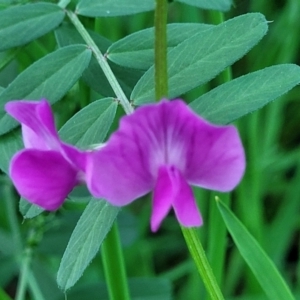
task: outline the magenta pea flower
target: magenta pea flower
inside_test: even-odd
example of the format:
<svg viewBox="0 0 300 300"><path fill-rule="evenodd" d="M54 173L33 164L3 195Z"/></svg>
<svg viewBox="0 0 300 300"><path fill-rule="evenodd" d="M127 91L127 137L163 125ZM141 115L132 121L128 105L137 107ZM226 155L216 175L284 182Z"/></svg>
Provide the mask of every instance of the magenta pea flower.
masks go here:
<svg viewBox="0 0 300 300"><path fill-rule="evenodd" d="M153 190L153 206L151 220L151 231L157 231L162 221L172 207L179 222L184 226L189 227L202 225L202 219L192 192L191 185L213 190L224 192L232 190L242 178L245 168L245 159L243 147L237 131L234 126L217 126L209 123L196 114L181 100L164 100L159 103L142 106L132 114L122 118L119 129L112 135L104 147L92 153L87 160L86 178L89 189L94 196L103 198L112 204L118 206L123 206Z"/></svg>
<svg viewBox="0 0 300 300"><path fill-rule="evenodd" d="M19 194L29 201L47 210L54 210L61 206L65 199L75 186L84 180L84 174L86 155L71 145L66 144L61 141L56 130L53 115L49 104L44 98L40 101L28 101L24 100L8 102L5 106L5 110L18 121L21 123L23 140L25 148L14 155L10 164L9 174Z"/></svg>

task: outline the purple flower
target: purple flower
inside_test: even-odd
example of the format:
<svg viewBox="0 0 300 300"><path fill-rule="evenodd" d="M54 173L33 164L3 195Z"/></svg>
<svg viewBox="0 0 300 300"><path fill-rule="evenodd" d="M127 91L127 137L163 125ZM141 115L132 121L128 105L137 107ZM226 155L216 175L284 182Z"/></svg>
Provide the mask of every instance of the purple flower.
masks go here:
<svg viewBox="0 0 300 300"><path fill-rule="evenodd" d="M44 99L38 102L36 101L12 101L6 104L5 108L8 113L21 123L22 127L22 132L25 149L18 152L13 156L10 166L10 176L19 194L29 201L47 210L56 210L63 202L72 189L84 179L84 173L86 158L85 153L81 152L74 147L64 143L60 140L54 124L54 118L49 103Z"/></svg>
<svg viewBox="0 0 300 300"><path fill-rule="evenodd" d="M179 222L186 227L202 225L202 219L197 207L190 185L224 192L232 190L239 182L243 175L245 167L245 159L243 147L237 131L233 126L218 126L210 124L197 115L181 100L170 101L164 100L159 103L144 106L138 109L131 115L123 117L120 123L120 127L110 138L105 146L92 154L87 161L86 178L89 189L94 196L104 198L114 205L119 206L125 205L153 190L153 209L151 219L151 231L157 231L162 221L172 207Z"/></svg>

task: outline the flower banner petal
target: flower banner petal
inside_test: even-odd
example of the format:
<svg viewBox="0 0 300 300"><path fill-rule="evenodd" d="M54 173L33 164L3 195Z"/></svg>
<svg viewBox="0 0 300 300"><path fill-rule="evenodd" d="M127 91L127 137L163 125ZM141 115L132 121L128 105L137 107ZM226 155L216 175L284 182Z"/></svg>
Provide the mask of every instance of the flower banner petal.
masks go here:
<svg viewBox="0 0 300 300"><path fill-rule="evenodd" d="M168 129L166 136L168 138L167 143L168 158L170 162L178 167L182 174L189 184L220 191L228 191L233 189L241 179L244 173L245 167L245 159L244 150L237 130L232 126L217 126L209 123L191 110L183 101L177 100L173 100L167 109L167 113L163 119L167 123Z"/></svg>

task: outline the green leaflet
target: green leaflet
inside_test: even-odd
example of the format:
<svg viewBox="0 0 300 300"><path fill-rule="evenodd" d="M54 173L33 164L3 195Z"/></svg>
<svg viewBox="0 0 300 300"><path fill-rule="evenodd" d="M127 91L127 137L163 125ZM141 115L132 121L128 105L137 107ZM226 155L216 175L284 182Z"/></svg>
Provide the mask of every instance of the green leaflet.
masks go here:
<svg viewBox="0 0 300 300"><path fill-rule="evenodd" d="M168 65L169 93L168 98L174 98L212 79L219 73L247 53L265 34L267 30L267 23L264 16L258 13L251 13L234 18L186 40L168 52ZM133 99L135 104L141 104L155 101L155 97L154 93L155 89L154 82L154 67L151 67L138 82L133 91L130 98Z"/></svg>
<svg viewBox="0 0 300 300"><path fill-rule="evenodd" d="M80 0L76 8L77 14L90 17L97 17L120 16L134 14L146 11L153 10L155 5L155 0L145 0L141 1L131 0L108 0L104 1L92 0Z"/></svg>
<svg viewBox="0 0 300 300"><path fill-rule="evenodd" d="M256 278L270 300L294 300L294 298L285 282L282 278L276 267L254 238L224 203L219 200L217 200L218 207L229 232L234 240L235 243L238 248L240 253L253 272Z"/></svg>
<svg viewBox="0 0 300 300"><path fill-rule="evenodd" d="M232 122L237 119L264 106L287 92L300 82L300 67L292 64L284 64L269 67L262 70L258 71L239 77L212 90L190 103L191 108L206 119L214 123L225 124Z"/></svg>
<svg viewBox="0 0 300 300"><path fill-rule="evenodd" d="M107 58L116 63L122 66L145 70L151 67L154 63L154 27L145 29L132 34L112 44L107 51ZM209 29L214 27L214 25L190 23L167 24L167 40L168 49L170 50L189 38L197 34L203 33Z"/></svg>
<svg viewBox="0 0 300 300"><path fill-rule="evenodd" d="M17 6L13 6L9 8L0 11L0 51L25 44L51 31L61 23L65 15L64 11L58 6L54 4L40 2L42 3L36 3Z"/></svg>
<svg viewBox="0 0 300 300"><path fill-rule="evenodd" d="M74 144L79 147L84 148L89 148L94 144L98 144L102 143L105 138L110 127L114 119L116 112L117 106L117 102L112 98L105 98L93 102L85 107L76 114L70 119L66 123L59 132L60 136L62 140L68 143Z"/></svg>
<svg viewBox="0 0 300 300"><path fill-rule="evenodd" d="M61 261L60 267L58 271L57 278L58 285L64 290L71 288L81 276L87 266L97 253L102 242L112 225L119 211L119 208L112 206L103 200L92 199L89 203L78 222L72 234L65 252Z"/></svg>
<svg viewBox="0 0 300 300"><path fill-rule="evenodd" d="M230 0L209 0L211 1L203 0L176 0L174 1L184 3L189 5L198 7L204 9L216 10L223 11L228 11L230 8L232 4L232 1Z"/></svg>
<svg viewBox="0 0 300 300"><path fill-rule="evenodd" d="M88 65L91 58L91 50L82 45L76 45L62 48L54 52L47 55L33 64L24 71L0 94L0 134L4 134L18 126L18 123L4 112L4 107L5 103L11 100L25 99L30 100L38 100L45 97L52 104L61 99L81 76L83 71Z"/></svg>

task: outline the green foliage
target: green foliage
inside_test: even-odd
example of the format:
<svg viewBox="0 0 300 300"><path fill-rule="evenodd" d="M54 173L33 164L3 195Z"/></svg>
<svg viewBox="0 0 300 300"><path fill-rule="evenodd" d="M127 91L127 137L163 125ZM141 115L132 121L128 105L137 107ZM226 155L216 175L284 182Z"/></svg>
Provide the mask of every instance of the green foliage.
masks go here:
<svg viewBox="0 0 300 300"><path fill-rule="evenodd" d="M33 218L37 216L43 212L44 210L41 208L33 204L29 203L26 199L22 198L21 197L19 204L19 210L22 215L23 215L24 219L28 219Z"/></svg>
<svg viewBox="0 0 300 300"><path fill-rule="evenodd" d="M212 79L223 70L247 53L265 34L267 30L267 23L263 15L256 13L248 14L229 20L202 33L197 34L186 40L168 52L168 58L169 98L174 98ZM154 101L155 97L154 92L154 67L151 67L144 75L135 87L131 95L131 99L133 99L135 104L141 104Z"/></svg>
<svg viewBox="0 0 300 300"><path fill-rule="evenodd" d="M59 132L60 136L64 141L69 143L74 144L79 147L84 148L88 147L94 144L96 145L101 143L105 138L110 127L114 119L116 112L117 106L117 102L112 98L105 98L96 101L90 104L81 110L76 114L63 126Z"/></svg>
<svg viewBox="0 0 300 300"><path fill-rule="evenodd" d="M255 72L237 78L216 88L196 99L190 104L193 109L209 121L220 124L228 124L239 118L260 108L289 91L291 88L300 83L300 66L289 64L274 66Z"/></svg>
<svg viewBox="0 0 300 300"><path fill-rule="evenodd" d="M281 299L291 300L295 299L292 295L289 289L271 260L269 258L257 242L244 226L235 216L228 207L219 200L218 201L218 207L221 213L225 223L241 254L255 275L256 278L267 295L270 300L283 300Z"/></svg>
<svg viewBox="0 0 300 300"><path fill-rule="evenodd" d="M46 56L34 63L24 71L1 93L0 98L1 111L0 112L0 134L4 134L16 127L19 124L15 121L4 112L4 104L11 100L25 99L30 100L38 100L45 97L50 103L54 103L61 99L69 90L79 78L91 59L91 51L82 45L76 45L62 48Z"/></svg>
<svg viewBox="0 0 300 300"><path fill-rule="evenodd" d="M99 147L116 127L124 113L111 85L118 83L134 105L154 102L154 43L153 12L155 1L116 0L98 1L94 0L60 1L59 5L43 2L27 4L5 0L0 2L0 99L0 195L3 205L0 210L0 298L15 298L16 282L19 291L21 278L25 278L26 300L65 300L56 283L64 290L71 288L67 295L69 300L84 299L109 299L108 287L103 278L104 269L98 256L93 260L119 212L119 208L108 205L104 200L92 199L86 190L74 189L58 213L48 213L21 198L19 204L20 216L17 212L18 195L13 191L8 177L10 160L15 153L24 147L17 123L5 113L4 106L8 101L20 99L36 100L47 98L53 106L61 140L84 149ZM280 3L265 1L247 1L247 9L243 2L233 4L231 0L170 0L167 30L169 98L182 97L187 100L194 111L213 123L228 124L250 114L238 122L240 133L244 141L248 165L244 180L233 195L232 212L222 202L210 203L207 198L213 198L216 194L194 189L204 220L204 226L195 232L199 234L225 299L236 300L283 299L294 299L287 286L291 286L293 294L298 298L300 289L299 238L299 182L300 178L299 123L299 87L285 94L300 83L300 68L291 62L299 62L300 45L298 37L300 2L293 0ZM136 300L186 300L206 299L203 285L187 253L187 249L173 215L167 218L158 234L149 234L150 200L147 196L122 211L118 219L131 299ZM86 43L80 31L69 18L68 10L73 8L101 52L105 53L103 59L112 71L112 75L103 71L94 55L97 49ZM267 20L272 20L267 37L258 44L268 30ZM226 11L227 21L219 24L224 16L220 11ZM22 266L27 258L30 263L27 270ZM230 195L221 195L222 199L230 200ZM227 229L234 240L227 239ZM279 97L280 101L264 106ZM254 273L245 268L245 262ZM231 70L235 79L231 80Z"/></svg>
<svg viewBox="0 0 300 300"><path fill-rule="evenodd" d="M58 6L54 4L40 2L42 3L36 3L10 7L4 10L0 11L0 51L2 51L14 47L23 45L51 31L61 23L65 15L64 11Z"/></svg>
<svg viewBox="0 0 300 300"><path fill-rule="evenodd" d="M194 6L205 9L215 10L224 11L228 11L230 8L232 4L232 1L230 0L213 0L209 1L203 0L176 0L174 1L180 2Z"/></svg>
<svg viewBox="0 0 300 300"><path fill-rule="evenodd" d="M114 95L114 93L105 75L99 65L95 57L92 57L89 65L82 75L82 79L95 91L101 95L106 97ZM130 95L133 87L136 83L143 73L141 71L133 70L121 67L113 63L110 64L110 65L115 75L118 79L122 88L126 94ZM68 26L64 24L58 28L55 32L56 38L58 43L60 47L63 47L76 44L83 44L85 43L83 39L75 29ZM98 34L93 31L90 31L91 36L101 51L104 53L111 44L111 42L102 36Z"/></svg>
<svg viewBox="0 0 300 300"><path fill-rule="evenodd" d="M126 67L145 70L153 66L154 60L154 28L149 28L144 30L134 33L112 44L107 51L107 58L118 64ZM205 24L182 23L182 24L167 24L168 49L170 50L186 40L197 34L205 33L205 32L214 26Z"/></svg>
<svg viewBox="0 0 300 300"><path fill-rule="evenodd" d="M161 278L131 278L128 283L129 285L132 300L169 300L173 299L172 297L171 286L169 281L165 279ZM92 299L98 298L102 300L108 300L109 298L106 287L104 283L96 283L94 284L86 285L85 287L79 288L74 287L67 296L74 300L82 300L88 293Z"/></svg>
<svg viewBox="0 0 300 300"><path fill-rule="evenodd" d="M23 145L19 130L15 130L11 132L4 135L0 136L1 151L0 160L0 168L3 172L8 173L9 163L10 159L12 158L13 154L20 150L23 146Z"/></svg>
<svg viewBox="0 0 300 300"><path fill-rule="evenodd" d="M97 253L102 242L113 223L118 213L119 208L109 205L106 201L102 200L92 199L89 203L77 224L73 232L61 261L60 267L57 276L57 281L60 287L64 290L66 290L72 287L80 277L87 266Z"/></svg>
<svg viewBox="0 0 300 300"><path fill-rule="evenodd" d="M153 0L143 0L142 2L138 2L134 0L109 0L100 2L96 0L82 0L78 2L76 10L79 15L91 17L97 17L120 16L134 14L146 11L152 10L154 9L155 1Z"/></svg>

